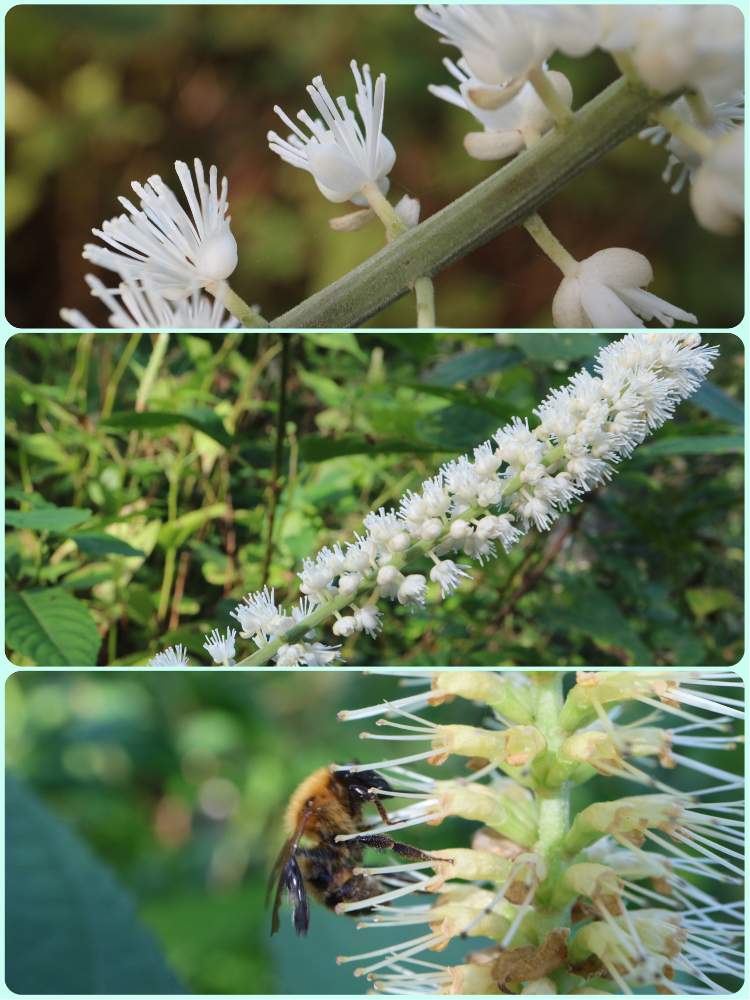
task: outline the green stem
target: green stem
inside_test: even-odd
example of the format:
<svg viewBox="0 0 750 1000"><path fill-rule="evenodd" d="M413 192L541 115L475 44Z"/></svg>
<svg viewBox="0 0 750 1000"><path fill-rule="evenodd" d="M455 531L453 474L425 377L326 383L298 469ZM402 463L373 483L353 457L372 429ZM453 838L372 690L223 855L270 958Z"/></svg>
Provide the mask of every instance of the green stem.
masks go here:
<svg viewBox="0 0 750 1000"><path fill-rule="evenodd" d="M578 268L578 262L563 246L547 226L538 214L534 214L523 222L523 226L542 250L566 277L575 275Z"/></svg>
<svg viewBox="0 0 750 1000"><path fill-rule="evenodd" d="M370 181L365 183L362 188L361 193L385 227L387 240L390 241L406 232L408 228L376 184Z"/></svg>
<svg viewBox="0 0 750 1000"><path fill-rule="evenodd" d="M160 367L165 356L169 342L170 333L163 331L155 335L153 348L139 385L134 408L136 412L141 412L145 409Z"/></svg>
<svg viewBox="0 0 750 1000"><path fill-rule="evenodd" d="M257 307L251 306L247 303L231 288L227 282L218 282L205 287L240 323L244 329L264 328L269 325L267 320L262 316Z"/></svg>
<svg viewBox="0 0 750 1000"><path fill-rule="evenodd" d="M716 142L692 124L683 119L673 108L663 107L652 113L652 119L666 128L671 134L697 153L703 159L709 158L714 148Z"/></svg>
<svg viewBox="0 0 750 1000"><path fill-rule="evenodd" d="M279 477L281 468L286 425L286 406L292 334L281 334L281 365L276 420L275 445L269 484L269 502L266 543L262 569L262 587L267 583L273 551L273 534L280 488Z"/></svg>
<svg viewBox="0 0 750 1000"><path fill-rule="evenodd" d="M277 328L345 328L358 326L413 288L415 282L424 275L435 276L438 272L527 218L581 172L644 126L649 114L665 99L620 79L578 110L567 128L551 130L543 138L451 204L403 234L346 275L271 322ZM680 95L669 95L670 102Z"/></svg>
<svg viewBox="0 0 750 1000"><path fill-rule="evenodd" d="M142 334L138 332L132 334L123 350L113 373L107 385L102 406L101 416L104 420L109 417L112 411L120 382L140 341Z"/></svg>
<svg viewBox="0 0 750 1000"><path fill-rule="evenodd" d="M280 636L261 646L254 654L239 661L237 666L269 666L273 657L283 645L291 644L304 637L306 633L324 622L337 611L355 602L360 595L373 592L376 581L376 572L371 572L362 579L355 593L338 594L329 601L318 605L314 611ZM415 543L402 553L402 559L399 567L401 570L408 559L422 554L441 545L442 538L429 542L420 541ZM563 455L563 448L559 445L551 448L542 461L547 467L554 465ZM503 494L504 499L516 493L523 485L520 476L516 476L506 482ZM468 520L485 515L487 511L483 508L470 508L461 514L462 518Z"/></svg>
<svg viewBox="0 0 750 1000"><path fill-rule="evenodd" d="M528 78L537 94L554 118L558 128L565 129L570 125L573 119L573 112L561 98L541 64L529 71Z"/></svg>
<svg viewBox="0 0 750 1000"><path fill-rule="evenodd" d="M414 289L416 298L417 324L417 328L432 328L436 326L435 303L434 288L432 280L428 277L421 277L415 282Z"/></svg>
<svg viewBox="0 0 750 1000"><path fill-rule="evenodd" d="M630 86L640 90L648 90L639 73L632 57L628 51L624 50L618 52L616 51L611 53L613 59L621 73L626 83Z"/></svg>
<svg viewBox="0 0 750 1000"><path fill-rule="evenodd" d="M549 862L555 860L561 851L562 843L569 826L570 795L568 785L564 783L561 787L551 790L537 790L538 810L538 841L533 849ZM550 672L545 671L533 674L536 690L536 724L545 739L548 751L554 755L558 753L565 736L558 720L564 703L563 692L563 673L558 671Z"/></svg>

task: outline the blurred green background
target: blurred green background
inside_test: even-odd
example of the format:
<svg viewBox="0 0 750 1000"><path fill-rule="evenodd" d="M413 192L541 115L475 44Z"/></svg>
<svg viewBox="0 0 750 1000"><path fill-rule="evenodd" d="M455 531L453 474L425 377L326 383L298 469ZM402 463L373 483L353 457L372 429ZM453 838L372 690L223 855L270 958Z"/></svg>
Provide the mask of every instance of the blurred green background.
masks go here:
<svg viewBox="0 0 750 1000"><path fill-rule="evenodd" d="M200 157L228 175L233 228L241 251L233 286L272 318L351 269L383 244L378 225L354 234L332 234L325 220L347 209L325 201L308 175L281 162L266 148L265 133L280 126L272 107L280 103L290 115L308 104L304 88L314 75L323 74L333 93L352 94L349 61L354 58L388 74L385 131L399 154L392 178L395 197L407 192L421 199L423 218L434 213L493 171L494 165L473 160L463 151L462 136L476 127L473 117L429 95L427 84L451 82L440 60L455 53L439 43L437 35L415 20L412 5L237 6L53 6L16 5L6 16L6 127L9 140L6 177L7 319L17 327L60 326L59 307L79 307L95 322L106 324L106 312L92 303L82 277L92 267L79 256L92 227L120 212L116 196L130 194L130 182L157 173L173 185L173 160ZM607 246L623 246L645 253L655 269L654 293L696 314L704 327L734 327L743 316L743 242L706 233L694 222L685 193L673 197L660 179L665 153L633 138L571 183L544 208L544 218L564 244L579 259ZM449 268L437 281L438 324L455 327L549 327L551 299L561 275L517 227ZM616 77L611 58L597 52L580 61L554 57L551 65L569 73L579 107ZM413 326L413 303L407 297L371 321L372 326Z"/></svg>
<svg viewBox="0 0 750 1000"><path fill-rule="evenodd" d="M610 336L592 333L458 334L159 334L71 334L21 334L8 341L6 357L6 525L6 644L14 663L42 665L144 664L162 646L183 641L194 663L204 661L203 634L234 623L229 614L244 594L269 584L285 602L295 599L302 559L358 530L368 510L391 506L449 459L471 449L516 415L527 418L545 395L593 357ZM472 568L473 579L444 601L430 599L423 610L388 605L379 637L348 640L342 652L348 663L438 665L734 664L742 657L743 531L743 348L735 334L707 335L721 352L709 382L620 468L612 483L585 498L551 533L531 533L506 556ZM288 350L287 405L278 477L273 472L284 344ZM274 492L279 499L269 546L269 513Z"/></svg>
<svg viewBox="0 0 750 1000"><path fill-rule="evenodd" d="M8 795L8 985L20 992L88 992L80 983L91 983L91 992L288 993L364 993L368 984L351 976L352 965L336 966L334 956L368 951L387 942L384 929L373 936L355 929L355 920L338 917L313 903L309 938L295 938L286 906L279 935L271 939L264 896L267 873L282 841L281 816L292 789L315 767L334 762L381 759L394 744L362 743L357 735L370 724L335 721L338 710L365 706L405 693L395 678L363 676L350 671L264 674L220 672L87 673L39 672L12 675L6 685L6 760L14 779ZM124 922L113 926L113 900L102 891L103 872L89 870L93 860L78 857L60 832L48 829L53 822L71 829L134 899L138 917L156 938L147 944L140 939L123 958L131 931ZM474 823L453 819L437 827L407 829L402 839L426 849L467 845ZM597 778L575 791L574 810L598 799L638 793L642 788L624 780ZM480 724L488 714L478 706L461 700L424 713L437 721ZM690 757L741 773L742 749L734 751L686 751ZM658 778L679 789L696 789L710 782L683 767L658 773ZM441 768L417 767L440 778L464 772L466 762L453 758ZM460 942L438 960L457 961L467 948ZM741 889L724 883L719 899L736 899ZM31 788L41 801L32 812L21 790ZM647 711L626 709L617 721L625 723Z"/></svg>

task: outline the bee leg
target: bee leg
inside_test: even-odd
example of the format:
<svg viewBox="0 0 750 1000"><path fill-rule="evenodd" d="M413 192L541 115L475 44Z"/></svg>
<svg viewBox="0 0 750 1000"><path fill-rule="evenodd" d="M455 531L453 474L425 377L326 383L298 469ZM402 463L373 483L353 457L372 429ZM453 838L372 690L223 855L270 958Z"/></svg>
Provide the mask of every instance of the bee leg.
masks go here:
<svg viewBox="0 0 750 1000"><path fill-rule="evenodd" d="M377 850L392 851L398 855L415 860L432 860L430 855L410 845L395 840L389 836L384 834L365 834L357 837L357 843L375 848Z"/></svg>

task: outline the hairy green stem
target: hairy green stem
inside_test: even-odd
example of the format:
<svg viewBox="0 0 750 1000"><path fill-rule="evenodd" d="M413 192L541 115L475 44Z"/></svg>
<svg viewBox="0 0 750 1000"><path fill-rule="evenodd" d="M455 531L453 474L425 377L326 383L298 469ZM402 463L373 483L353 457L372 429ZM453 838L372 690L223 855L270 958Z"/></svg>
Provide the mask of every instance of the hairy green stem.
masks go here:
<svg viewBox="0 0 750 1000"><path fill-rule="evenodd" d="M272 321L271 325L280 328L332 328L357 326L409 291L420 277L431 276L531 215L572 179L642 127L654 109L679 95L661 96L619 79L574 114L568 128L548 132L543 138L441 211L400 235L372 257L340 279Z"/></svg>
<svg viewBox="0 0 750 1000"><path fill-rule="evenodd" d="M264 328L268 326L268 322L260 313L257 307L251 306L247 303L231 288L227 282L218 282L206 287L206 290L213 294L221 303L240 323L242 327L247 329L258 328Z"/></svg>

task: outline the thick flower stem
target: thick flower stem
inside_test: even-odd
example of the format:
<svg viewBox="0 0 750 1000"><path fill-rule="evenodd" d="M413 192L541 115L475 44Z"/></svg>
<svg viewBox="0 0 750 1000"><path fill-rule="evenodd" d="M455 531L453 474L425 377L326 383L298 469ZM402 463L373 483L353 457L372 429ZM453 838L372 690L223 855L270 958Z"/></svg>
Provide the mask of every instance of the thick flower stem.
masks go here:
<svg viewBox="0 0 750 1000"><path fill-rule="evenodd" d="M238 320L243 328L263 328L269 325L268 321L264 319L256 307L248 305L227 283L223 282L215 286L207 287L208 291L221 301L222 305Z"/></svg>
<svg viewBox="0 0 750 1000"><path fill-rule="evenodd" d="M663 107L653 113L651 117L654 121L663 126L675 137L697 153L701 158L706 159L712 152L715 144L711 138L683 118L671 108Z"/></svg>
<svg viewBox="0 0 750 1000"><path fill-rule="evenodd" d="M554 117L557 127L563 129L567 128L573 120L573 113L561 98L544 69L541 65L529 71L528 78L540 99Z"/></svg>
<svg viewBox="0 0 750 1000"><path fill-rule="evenodd" d="M542 250L566 277L574 275L578 266L578 262L563 246L547 226L538 214L534 214L523 222L523 226Z"/></svg>
<svg viewBox="0 0 750 1000"><path fill-rule="evenodd" d="M572 179L642 127L652 111L666 99L619 79L573 115L568 128L551 130L543 138L451 204L408 231L340 279L272 321L273 326L281 328L333 328L358 326L410 290L423 275L434 276L441 270L530 216Z"/></svg>
<svg viewBox="0 0 750 1000"><path fill-rule="evenodd" d="M544 858L553 871L562 852L563 842L570 825L570 794L567 782L557 789L537 789L538 817L538 839L534 850ZM557 754L565 736L560 724L560 714L564 703L563 690L563 672L549 672L545 671L533 674L536 690L536 725L544 737L547 750L553 754Z"/></svg>

